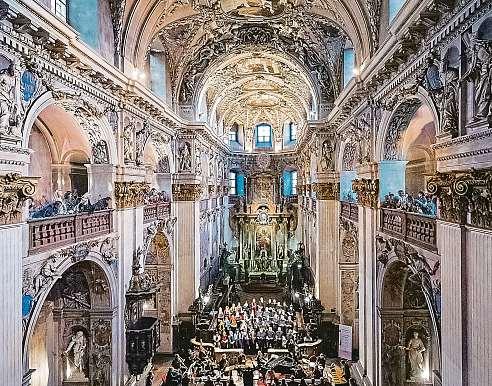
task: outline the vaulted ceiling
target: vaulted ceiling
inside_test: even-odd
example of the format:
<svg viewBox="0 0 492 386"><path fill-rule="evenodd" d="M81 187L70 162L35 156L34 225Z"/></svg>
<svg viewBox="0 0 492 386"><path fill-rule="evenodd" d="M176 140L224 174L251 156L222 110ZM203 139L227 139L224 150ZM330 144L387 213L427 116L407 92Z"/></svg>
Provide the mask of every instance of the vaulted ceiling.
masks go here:
<svg viewBox="0 0 492 386"><path fill-rule="evenodd" d="M370 45L363 10L356 0L332 0L328 2L305 0L196 0L160 1L127 0L127 20L124 56L137 66L143 67L150 50L163 51L167 61L173 104L192 107L196 120L208 121L212 125L230 125L235 122L250 127L261 122L268 122L277 128L287 121L301 123L308 119L318 118L320 111L328 111L340 91L341 81L341 53L347 44L353 45L361 58L367 54Z"/></svg>

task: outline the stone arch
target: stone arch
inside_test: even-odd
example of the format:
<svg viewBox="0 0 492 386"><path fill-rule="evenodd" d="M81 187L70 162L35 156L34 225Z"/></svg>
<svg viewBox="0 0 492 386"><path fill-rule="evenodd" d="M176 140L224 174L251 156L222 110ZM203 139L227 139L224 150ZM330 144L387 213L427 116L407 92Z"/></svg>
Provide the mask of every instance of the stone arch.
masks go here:
<svg viewBox="0 0 492 386"><path fill-rule="evenodd" d="M173 294L172 289L173 267L171 249L171 245L164 231L164 224L161 222L157 227L156 232L150 241L146 251L144 264L145 270L153 281L158 284L159 289L152 305L145 312L155 315L160 321L160 329L161 343L159 351L168 353L173 352L172 337L172 319L173 305L172 298Z"/></svg>
<svg viewBox="0 0 492 386"><path fill-rule="evenodd" d="M428 381L432 382L432 371L440 371L440 329L434 296L435 284L431 282L436 271L431 273L427 263L428 259L403 243L392 239L377 238L379 264L377 284L377 307L379 311L380 345L380 377L382 386L397 386L406 384L412 378L411 367L408 356L402 346L407 347L414 332L417 332L425 347L422 377ZM439 266L435 264L434 269Z"/></svg>
<svg viewBox="0 0 492 386"><path fill-rule="evenodd" d="M420 107L425 106L430 110L434 124L438 127L439 119L439 115L434 103L426 91L420 86L418 92L414 95L405 99L394 107L392 111L383 113L381 119L381 129L377 132L376 149L376 161L401 159L401 147L399 141L407 128L415 113Z"/></svg>
<svg viewBox="0 0 492 386"><path fill-rule="evenodd" d="M95 318L87 321L88 325L85 326L86 333L94 327L91 344L95 350L90 353L101 355L87 358L92 361L90 365L91 376L98 371L91 372L97 367L95 361L100 361L100 365L105 366L115 362L119 355L117 346L111 348L111 342L118 340L118 333L116 328L118 323L114 319L114 309L118 303L118 295L116 278L110 263L114 257L110 251L114 249L113 239L107 238L91 246L84 243L61 250L41 261L41 267L37 266L40 272L33 277L26 272L34 267L24 267L23 301L24 305L26 296L32 296L32 307L30 312L27 316L23 316L24 331L23 344L23 361L26 372L30 367L31 344L37 330L37 326L49 299L58 283L69 273L75 269L83 271L85 276L91 275L90 300L91 309L97 310ZM38 292L34 293L35 288L30 287L29 278L36 280L41 274L44 281ZM116 373L109 370L105 372L106 382L117 378ZM46 270L46 274L42 275L43 267L51 261L53 265ZM70 298L73 302L77 302L76 297ZM102 342L103 335L97 335L104 333L105 342ZM54 370L56 374L62 370L58 369ZM87 255L77 257L79 253Z"/></svg>
<svg viewBox="0 0 492 386"><path fill-rule="evenodd" d="M33 126L41 113L49 106L55 105L62 109L64 113L69 114L80 129L89 140L91 147L91 154L90 155L91 163L108 163L113 165L117 165L117 152L116 139L109 123L106 117L98 107L94 105L85 98L68 90L63 91L48 91L40 95L31 105L27 111L22 126L22 143L23 147L28 147L29 139ZM100 151L106 147L106 157L100 155Z"/></svg>

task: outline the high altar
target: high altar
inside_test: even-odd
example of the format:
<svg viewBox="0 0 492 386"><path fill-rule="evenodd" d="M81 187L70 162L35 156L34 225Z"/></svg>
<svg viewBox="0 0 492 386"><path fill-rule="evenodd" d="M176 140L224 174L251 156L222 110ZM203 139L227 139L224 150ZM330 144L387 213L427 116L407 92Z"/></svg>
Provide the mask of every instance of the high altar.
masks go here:
<svg viewBox="0 0 492 386"><path fill-rule="evenodd" d="M232 228L238 242L236 254L236 260L246 281L250 279L279 279L286 271L286 266L291 252L289 247L295 245L294 235L297 224L297 207L295 199L284 197L280 194L281 190L281 177L263 172L258 174L247 177L246 190L246 196L237 199L233 208L230 219Z"/></svg>

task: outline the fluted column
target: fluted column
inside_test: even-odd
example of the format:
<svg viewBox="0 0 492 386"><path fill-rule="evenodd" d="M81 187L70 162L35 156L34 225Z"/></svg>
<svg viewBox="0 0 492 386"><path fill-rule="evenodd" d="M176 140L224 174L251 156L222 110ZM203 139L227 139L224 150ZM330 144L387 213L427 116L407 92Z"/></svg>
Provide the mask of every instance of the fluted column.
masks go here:
<svg viewBox="0 0 492 386"><path fill-rule="evenodd" d="M483 358L490 358L492 354L492 338L490 332L490 323L492 288L490 277L492 277L492 261L490 257L492 249L492 196L490 190L492 183L492 168L488 169L437 173L428 181L427 190L439 197L438 214L437 240L441 263L441 296L442 300L441 323L442 357L442 384L453 386L488 384L492 383L492 374L488 366L484 366Z"/></svg>

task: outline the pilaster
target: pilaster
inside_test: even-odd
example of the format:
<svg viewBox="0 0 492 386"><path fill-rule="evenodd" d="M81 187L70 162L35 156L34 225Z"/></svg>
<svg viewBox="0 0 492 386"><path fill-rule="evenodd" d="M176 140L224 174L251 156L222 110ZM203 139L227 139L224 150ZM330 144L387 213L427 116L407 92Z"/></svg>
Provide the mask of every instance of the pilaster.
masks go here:
<svg viewBox="0 0 492 386"><path fill-rule="evenodd" d="M377 213L379 186L379 180L375 178L374 172L361 174L371 178L361 178L353 181L353 190L357 195L359 210L358 222L359 248L359 316L360 320L359 329L359 360L364 370L364 375L371 384L377 384L379 356L378 341L378 317L375 306L376 302L376 250L375 243L377 228Z"/></svg>
<svg viewBox="0 0 492 386"><path fill-rule="evenodd" d="M492 295L492 287L489 279L492 272L490 253L492 246L492 168L487 169L437 173L428 181L427 190L439 198L438 214L439 218L437 232L438 249L441 256L442 316L442 384L456 386L486 384L492 382L492 374L484 368L481 358L492 355L492 339L489 332L488 315L492 312L489 299Z"/></svg>
<svg viewBox="0 0 492 386"><path fill-rule="evenodd" d="M201 185L194 183L187 183L175 182L172 186L173 199L177 223L176 241L177 251L176 267L178 291L177 292L177 314L187 313L189 307L198 296L200 281L200 205L199 201L202 194L202 189Z"/></svg>
<svg viewBox="0 0 492 386"><path fill-rule="evenodd" d="M22 352L22 341L23 337L22 322L22 277L23 273L22 260L27 253L25 239L27 232L25 220L25 201L35 193L34 179L23 177L18 174L12 173L0 177L0 244L2 248L2 268L0 272L0 310L0 339L2 343L0 347L0 355L3 359L0 363L0 384L11 385L21 385L23 380L23 374L30 369L23 369Z"/></svg>
<svg viewBox="0 0 492 386"><path fill-rule="evenodd" d="M315 192L317 201L316 206L316 217L317 221L316 228L317 249L316 254L316 295L328 311L336 310L338 304L337 299L338 278L337 271L337 254L339 231L339 203L338 199L339 193L339 185L338 176L333 174L312 185L313 191Z"/></svg>

